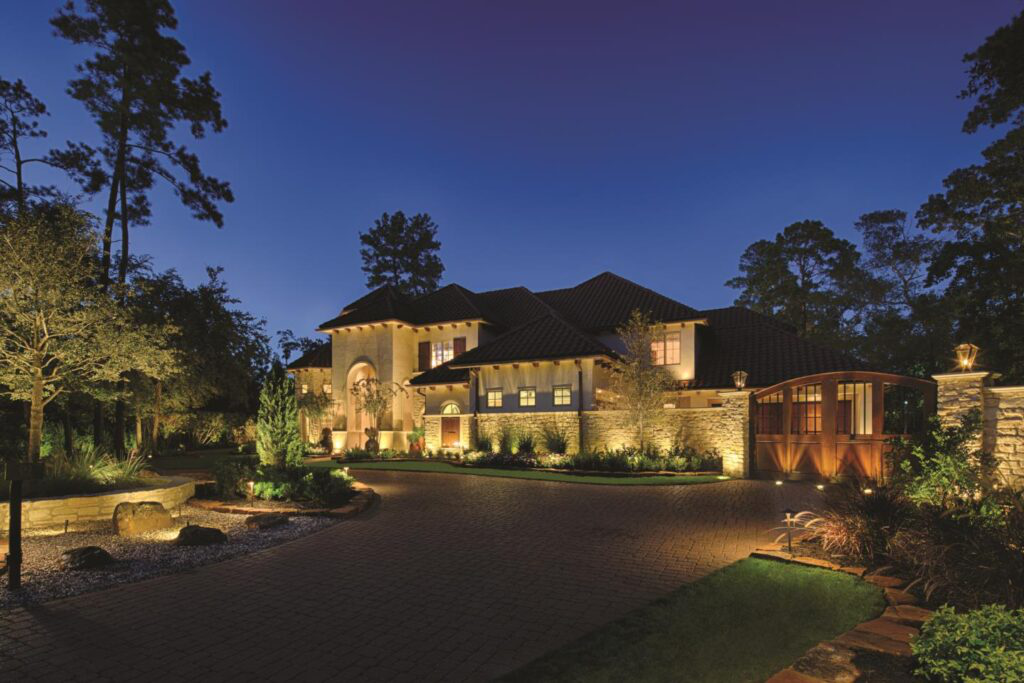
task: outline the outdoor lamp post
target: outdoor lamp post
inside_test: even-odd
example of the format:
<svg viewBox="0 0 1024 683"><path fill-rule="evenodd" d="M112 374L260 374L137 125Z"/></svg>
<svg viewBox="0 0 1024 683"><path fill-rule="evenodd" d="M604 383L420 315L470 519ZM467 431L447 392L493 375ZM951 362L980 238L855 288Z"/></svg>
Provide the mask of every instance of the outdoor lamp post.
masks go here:
<svg viewBox="0 0 1024 683"><path fill-rule="evenodd" d="M250 479L247 483L250 505L252 507L254 507L254 481Z"/></svg>
<svg viewBox="0 0 1024 683"><path fill-rule="evenodd" d="M963 343L955 346L955 351L957 358L959 369L963 372L968 372L972 369L978 354L979 347L970 343Z"/></svg>
<svg viewBox="0 0 1024 683"><path fill-rule="evenodd" d="M748 372L741 370L736 370L731 376L735 386L736 390L741 390L745 387L748 376Z"/></svg>
<svg viewBox="0 0 1024 683"><path fill-rule="evenodd" d="M792 524L795 511L787 507L783 512L785 515L786 528L788 552L792 555L793 552L792 547Z"/></svg>

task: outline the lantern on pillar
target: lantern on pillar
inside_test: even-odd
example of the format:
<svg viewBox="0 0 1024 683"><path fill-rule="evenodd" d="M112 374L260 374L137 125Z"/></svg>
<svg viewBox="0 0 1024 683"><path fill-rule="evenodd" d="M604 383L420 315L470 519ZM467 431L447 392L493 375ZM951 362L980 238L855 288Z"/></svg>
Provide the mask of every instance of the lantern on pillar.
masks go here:
<svg viewBox="0 0 1024 683"><path fill-rule="evenodd" d="M741 390L745 387L748 376L748 374L746 371L738 370L731 374L736 390Z"/></svg>
<svg viewBox="0 0 1024 683"><path fill-rule="evenodd" d="M973 344L967 343L963 343L955 346L955 350L958 366L961 372L969 372L973 367L977 357L979 347Z"/></svg>

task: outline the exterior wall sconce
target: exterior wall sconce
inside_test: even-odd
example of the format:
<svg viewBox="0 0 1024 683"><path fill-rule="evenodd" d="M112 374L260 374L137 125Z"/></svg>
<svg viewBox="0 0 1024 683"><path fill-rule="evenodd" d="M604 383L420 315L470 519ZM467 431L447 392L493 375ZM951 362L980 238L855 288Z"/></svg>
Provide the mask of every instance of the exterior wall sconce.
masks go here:
<svg viewBox="0 0 1024 683"><path fill-rule="evenodd" d="M731 377L737 390L741 390L745 387L748 376L748 373L745 371L739 370L732 373Z"/></svg>
<svg viewBox="0 0 1024 683"><path fill-rule="evenodd" d="M955 351L957 358L959 369L963 372L968 372L973 368L979 349L976 345L968 343L963 343L955 346Z"/></svg>

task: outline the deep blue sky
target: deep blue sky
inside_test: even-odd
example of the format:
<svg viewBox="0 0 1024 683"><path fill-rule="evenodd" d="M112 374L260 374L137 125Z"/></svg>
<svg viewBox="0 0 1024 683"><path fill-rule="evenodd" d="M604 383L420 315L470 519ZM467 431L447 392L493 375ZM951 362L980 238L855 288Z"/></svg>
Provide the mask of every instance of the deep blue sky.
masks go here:
<svg viewBox="0 0 1024 683"><path fill-rule="evenodd" d="M950 170L976 160L985 138L959 132L968 104L955 98L965 82L962 56L1023 8L1018 0L651 2L464 1L334 2L176 1L182 39L197 69L212 71L230 125L226 132L195 144L207 171L231 182L236 195L222 230L193 220L166 191L156 196L154 225L135 230L133 250L151 253L158 268L177 267L191 285L202 279L205 265L219 265L245 308L268 320L268 328L307 333L365 290L356 236L384 211L429 212L440 226L445 279L478 290L519 285L540 289L567 286L609 269L699 308L728 305L737 293L725 287L745 246L803 218L820 219L846 238L857 237L851 223L863 212L890 207L914 211ZM0 25L0 76L21 79L51 108L51 141L96 139L91 121L63 89L85 51L52 37L48 22L59 2L9 2Z"/></svg>

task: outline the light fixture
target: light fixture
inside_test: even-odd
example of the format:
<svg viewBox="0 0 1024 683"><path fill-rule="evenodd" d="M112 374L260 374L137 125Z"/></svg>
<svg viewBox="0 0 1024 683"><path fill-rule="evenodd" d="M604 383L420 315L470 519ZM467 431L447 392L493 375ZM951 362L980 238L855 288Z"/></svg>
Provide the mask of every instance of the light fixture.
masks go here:
<svg viewBox="0 0 1024 683"><path fill-rule="evenodd" d="M957 358L959 369L963 372L967 372L972 369L977 357L979 347L970 343L963 343L955 346L955 351Z"/></svg>
<svg viewBox="0 0 1024 683"><path fill-rule="evenodd" d="M823 491L825 489L825 485L820 483L816 485L816 487L819 491Z"/></svg>
<svg viewBox="0 0 1024 683"><path fill-rule="evenodd" d="M250 479L247 483L249 495L250 502L250 506L254 508L254 481Z"/></svg>
<svg viewBox="0 0 1024 683"><path fill-rule="evenodd" d="M788 551L791 556L792 554L792 528L793 516L796 512L793 510L788 508L783 511L785 518L787 538Z"/></svg>
<svg viewBox="0 0 1024 683"><path fill-rule="evenodd" d="M349 474L349 468L350 467L346 466L342 468L343 472L344 475L348 476Z"/></svg>
<svg viewBox="0 0 1024 683"><path fill-rule="evenodd" d="M781 480L776 480L775 483L776 486L780 486L783 485L783 481Z"/></svg>
<svg viewBox="0 0 1024 683"><path fill-rule="evenodd" d="M748 376L748 372L741 370L736 370L731 376L735 386L736 390L741 390L745 387Z"/></svg>
<svg viewBox="0 0 1024 683"><path fill-rule="evenodd" d="M862 492L866 495L870 495L874 492L872 488L864 488Z"/></svg>

